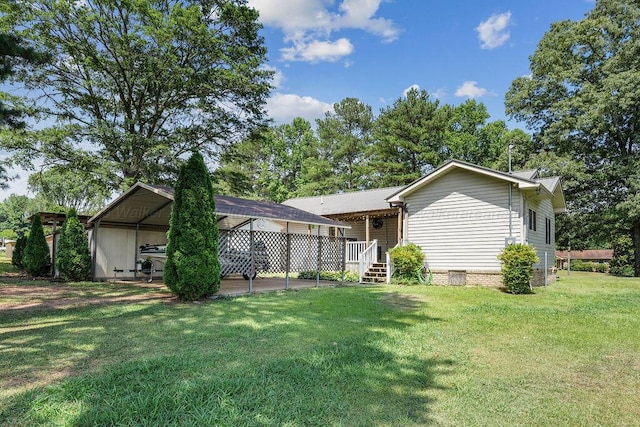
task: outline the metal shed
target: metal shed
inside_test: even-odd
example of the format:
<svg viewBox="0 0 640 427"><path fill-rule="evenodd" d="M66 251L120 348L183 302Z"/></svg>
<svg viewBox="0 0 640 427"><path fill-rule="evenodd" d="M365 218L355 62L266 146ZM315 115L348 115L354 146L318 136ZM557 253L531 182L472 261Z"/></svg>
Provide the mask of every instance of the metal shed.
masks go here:
<svg viewBox="0 0 640 427"><path fill-rule="evenodd" d="M344 229L347 225L289 206L268 202L216 195L215 199L219 236L218 244L223 276L230 274L242 274L248 279L249 291L252 292L253 280L256 273L285 273L285 288L288 288L289 273L303 271L343 271L345 261L345 246ZM173 188L137 183L126 192L89 220L94 279L103 280L117 276L123 278L139 278L146 277L141 268L141 247L159 247L165 245L174 193ZM163 263L160 258L155 257L154 271L160 276Z"/></svg>

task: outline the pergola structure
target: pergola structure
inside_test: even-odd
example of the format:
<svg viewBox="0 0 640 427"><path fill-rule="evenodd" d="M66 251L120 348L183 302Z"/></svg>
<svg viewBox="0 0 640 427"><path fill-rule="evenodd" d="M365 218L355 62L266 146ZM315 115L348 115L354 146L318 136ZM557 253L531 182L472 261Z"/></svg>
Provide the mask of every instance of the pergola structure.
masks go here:
<svg viewBox="0 0 640 427"><path fill-rule="evenodd" d="M349 228L345 224L286 205L227 196L215 196L216 212L219 231L219 257L221 261L223 275L239 273L248 279L250 293L253 287L253 279L258 272L285 273L285 289L289 284L289 273L297 271L343 271L345 262L345 247L344 228ZM139 265L141 260L140 247L149 244L160 246L165 245L174 193L170 187L138 183L89 220L91 231L90 241L93 259L94 279L104 279L116 272L125 277L139 277L142 273Z"/></svg>

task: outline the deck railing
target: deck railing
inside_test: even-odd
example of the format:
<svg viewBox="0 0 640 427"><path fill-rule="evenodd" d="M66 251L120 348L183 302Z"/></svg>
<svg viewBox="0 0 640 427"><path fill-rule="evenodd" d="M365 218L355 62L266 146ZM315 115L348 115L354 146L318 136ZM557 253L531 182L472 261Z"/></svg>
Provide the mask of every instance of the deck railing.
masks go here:
<svg viewBox="0 0 640 427"><path fill-rule="evenodd" d="M369 268L373 263L377 262L377 240L373 240L372 242L362 253L359 260L359 282L362 282L364 275Z"/></svg>
<svg viewBox="0 0 640 427"><path fill-rule="evenodd" d="M348 241L346 245L346 263L358 263L360 258L360 254L366 250L367 246L367 242L363 241Z"/></svg>

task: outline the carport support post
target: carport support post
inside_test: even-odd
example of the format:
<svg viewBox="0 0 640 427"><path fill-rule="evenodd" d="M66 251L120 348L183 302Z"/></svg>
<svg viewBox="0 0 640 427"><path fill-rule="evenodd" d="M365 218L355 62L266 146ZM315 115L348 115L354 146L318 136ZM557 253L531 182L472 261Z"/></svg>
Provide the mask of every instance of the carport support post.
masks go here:
<svg viewBox="0 0 640 427"><path fill-rule="evenodd" d="M138 240L139 234L139 223L137 223L136 226L135 238L134 257L134 278L137 278L137 254L139 242Z"/></svg>
<svg viewBox="0 0 640 427"><path fill-rule="evenodd" d="M291 242L290 235L289 222L287 222L286 225L286 255L285 278L285 289L289 289L289 277L291 248Z"/></svg>
<svg viewBox="0 0 640 427"><path fill-rule="evenodd" d="M319 280L321 265L321 254L322 248L320 232L320 225L318 225L317 237L318 245L317 267L316 276L316 287L320 286L319 285Z"/></svg>
<svg viewBox="0 0 640 427"><path fill-rule="evenodd" d="M97 240L98 230L100 226L101 220L98 220L94 225L92 235L93 244L92 251L92 280L96 281L97 259Z"/></svg>
<svg viewBox="0 0 640 427"><path fill-rule="evenodd" d="M255 271L254 252L254 237L253 222L253 218L250 221L250 260L249 283L249 293L253 293L253 272Z"/></svg>
<svg viewBox="0 0 640 427"><path fill-rule="evenodd" d="M346 267L346 240L344 237L344 229L340 229L340 236L342 240L342 265L341 280L341 284L344 285L344 278Z"/></svg>

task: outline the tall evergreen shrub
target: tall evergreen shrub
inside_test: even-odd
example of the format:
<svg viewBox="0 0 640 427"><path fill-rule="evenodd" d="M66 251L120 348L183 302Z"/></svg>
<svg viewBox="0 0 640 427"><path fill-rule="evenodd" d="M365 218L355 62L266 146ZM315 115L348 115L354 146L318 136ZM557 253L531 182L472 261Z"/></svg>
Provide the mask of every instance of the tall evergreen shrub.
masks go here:
<svg viewBox="0 0 640 427"><path fill-rule="evenodd" d="M46 241L42 221L39 215L36 215L33 220L29 236L26 243L24 251L23 260L24 268L29 275L36 276L45 276L49 275L51 267L51 261L49 247Z"/></svg>
<svg viewBox="0 0 640 427"><path fill-rule="evenodd" d="M218 232L215 214L215 204L211 179L200 153L194 153L180 171L174 194L166 254L167 260L164 269L164 281L171 291L183 300L192 301L215 293L219 290L221 269L218 257Z"/></svg>
<svg viewBox="0 0 640 427"><path fill-rule="evenodd" d="M502 265L502 271L503 283L507 291L514 294L532 293L530 285L533 274L533 264L539 261L535 249L531 246L524 244L511 244L506 247L498 257Z"/></svg>
<svg viewBox="0 0 640 427"><path fill-rule="evenodd" d="M21 270L25 269L24 268L23 258L24 256L24 249L26 245L27 240L27 236L21 235L16 241L13 252L12 257L12 265Z"/></svg>
<svg viewBox="0 0 640 427"><path fill-rule="evenodd" d="M68 212L61 232L56 260L56 266L60 274L61 278L67 281L80 281L90 279L91 271L91 258L89 249L87 236L84 227L79 220L75 209L71 208Z"/></svg>
<svg viewBox="0 0 640 427"><path fill-rule="evenodd" d="M613 257L610 264L610 273L617 276L631 277L634 276L634 249L632 237L628 235L619 235L612 243L613 251Z"/></svg>

